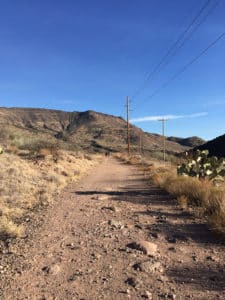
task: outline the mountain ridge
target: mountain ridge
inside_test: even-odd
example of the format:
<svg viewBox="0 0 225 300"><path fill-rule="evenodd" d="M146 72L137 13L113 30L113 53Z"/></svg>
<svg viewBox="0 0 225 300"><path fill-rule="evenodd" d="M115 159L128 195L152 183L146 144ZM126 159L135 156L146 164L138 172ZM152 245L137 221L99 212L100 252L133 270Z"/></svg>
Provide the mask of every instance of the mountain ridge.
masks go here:
<svg viewBox="0 0 225 300"><path fill-rule="evenodd" d="M126 127L126 121L121 117L89 110L82 112L75 111L71 112L53 109L33 108L24 108L10 107L12 108L0 107L0 124L3 126L8 126L24 131L28 131L33 134L45 134L43 135L54 137L59 140L74 144L83 149L93 148L94 149L110 149L113 151L120 151L126 149L127 136ZM162 151L162 136L142 131L141 129L131 124L130 129L131 142L132 146L135 151L139 148L139 141L141 137L143 151ZM191 148L190 146L184 145L175 141L167 139L167 151L173 153L179 153ZM181 138L177 138L177 141L181 142Z"/></svg>
<svg viewBox="0 0 225 300"><path fill-rule="evenodd" d="M204 144L194 148L193 151L198 150L196 149L203 150L208 150L210 156L217 156L218 158L225 157L225 134L220 136L219 136L214 139L209 141Z"/></svg>

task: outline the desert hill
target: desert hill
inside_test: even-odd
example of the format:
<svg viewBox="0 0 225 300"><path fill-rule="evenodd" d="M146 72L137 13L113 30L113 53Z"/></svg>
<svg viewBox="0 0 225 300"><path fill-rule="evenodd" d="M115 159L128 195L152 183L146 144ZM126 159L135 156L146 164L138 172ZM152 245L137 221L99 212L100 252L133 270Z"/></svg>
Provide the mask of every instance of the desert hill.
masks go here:
<svg viewBox="0 0 225 300"><path fill-rule="evenodd" d="M32 136L43 135L46 139L50 138L73 146L77 149L89 149L101 151L105 150L118 151L125 150L127 137L126 128L126 122L123 118L97 112L93 111L77 112L68 112L57 110L30 108L0 108L0 115L1 135L4 135L5 129L25 135ZM160 135L144 132L138 127L131 125L131 139L132 149L136 151L139 147L139 141L141 138L142 150L148 152L161 151L162 147L162 138ZM166 142L168 152L173 153L183 152L191 147L192 143L182 143L182 139L170 138Z"/></svg>
<svg viewBox="0 0 225 300"><path fill-rule="evenodd" d="M206 143L206 141L196 136L192 136L194 137L183 138L175 137L170 137L166 138L170 141L172 141L178 143L183 146L192 147L190 148L197 147Z"/></svg>
<svg viewBox="0 0 225 300"><path fill-rule="evenodd" d="M195 148L193 149L195 150L199 149L200 150L209 150L209 155L214 156L221 157L225 157L225 134L224 134L202 145Z"/></svg>

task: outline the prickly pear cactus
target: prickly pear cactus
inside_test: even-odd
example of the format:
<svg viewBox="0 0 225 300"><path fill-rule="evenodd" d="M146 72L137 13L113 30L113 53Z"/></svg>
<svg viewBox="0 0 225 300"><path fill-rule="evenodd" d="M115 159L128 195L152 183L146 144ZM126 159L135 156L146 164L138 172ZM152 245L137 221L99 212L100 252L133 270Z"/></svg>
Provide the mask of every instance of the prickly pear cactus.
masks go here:
<svg viewBox="0 0 225 300"><path fill-rule="evenodd" d="M204 179L207 178L211 180L217 180L222 181L224 176L225 176L225 161L223 158L219 159L215 156L211 157L207 157L209 153L208 150L202 150L204 151L197 150L195 154L194 154L192 158L188 158L188 153L187 156L187 162L180 165L178 165L177 170L178 175L190 176Z"/></svg>

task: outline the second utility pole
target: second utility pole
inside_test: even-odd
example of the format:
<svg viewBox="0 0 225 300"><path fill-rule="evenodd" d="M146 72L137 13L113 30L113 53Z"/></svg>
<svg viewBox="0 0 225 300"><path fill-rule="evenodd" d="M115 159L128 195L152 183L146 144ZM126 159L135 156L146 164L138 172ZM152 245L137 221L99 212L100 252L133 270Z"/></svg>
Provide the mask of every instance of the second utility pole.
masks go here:
<svg viewBox="0 0 225 300"><path fill-rule="evenodd" d="M127 96L126 106L127 110L127 146L128 154L130 157L130 115L129 117L130 113L130 106L129 97Z"/></svg>
<svg viewBox="0 0 225 300"><path fill-rule="evenodd" d="M166 158L166 144L165 129L165 121L169 120L164 118L163 118L158 120L158 121L162 122L162 130L163 146L163 158L165 164Z"/></svg>

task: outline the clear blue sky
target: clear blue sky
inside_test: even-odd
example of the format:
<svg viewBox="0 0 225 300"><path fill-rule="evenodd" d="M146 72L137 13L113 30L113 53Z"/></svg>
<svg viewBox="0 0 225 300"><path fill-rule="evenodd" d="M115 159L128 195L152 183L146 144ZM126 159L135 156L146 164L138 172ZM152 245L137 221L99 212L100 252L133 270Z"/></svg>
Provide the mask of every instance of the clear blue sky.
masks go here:
<svg viewBox="0 0 225 300"><path fill-rule="evenodd" d="M96 0L32 0L6 1L0 0L0 106L39 107L61 109L71 111L93 110L125 117L125 101L127 94L131 97L143 83L148 73L152 71L163 56L191 21L204 4L206 0ZM220 0L218 5L209 15L205 21L177 53L166 67L154 77L138 95L132 98L131 107L131 119L146 117L170 115L175 117L167 122L166 134L184 137L196 135L209 139L225 133L225 37L221 40L167 87L161 89L154 97L150 97L158 88L220 35L225 31L225 0ZM160 133L160 123L156 121L134 123L147 131ZM218 0L211 0L208 9ZM189 116L177 118L175 116ZM195 118L190 116L196 114Z"/></svg>

